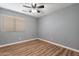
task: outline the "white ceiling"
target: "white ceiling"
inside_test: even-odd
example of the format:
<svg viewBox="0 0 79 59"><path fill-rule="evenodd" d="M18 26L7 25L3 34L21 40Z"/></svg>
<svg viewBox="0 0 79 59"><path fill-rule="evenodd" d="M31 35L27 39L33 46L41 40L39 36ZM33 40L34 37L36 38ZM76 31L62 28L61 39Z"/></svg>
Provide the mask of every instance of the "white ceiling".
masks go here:
<svg viewBox="0 0 79 59"><path fill-rule="evenodd" d="M41 5L41 4L45 6L46 7L42 9L38 9L42 12L40 13L35 13L23 12L22 10L30 11L29 10L31 9L27 8L25 8L21 5L24 5L24 3L0 3L0 7L8 9L22 13L27 14L25 15L30 15L36 17L40 17L46 15L47 15L54 12L58 10L66 7L72 5L72 3L40 3L37 5ZM28 3L28 5L29 5L29 4Z"/></svg>

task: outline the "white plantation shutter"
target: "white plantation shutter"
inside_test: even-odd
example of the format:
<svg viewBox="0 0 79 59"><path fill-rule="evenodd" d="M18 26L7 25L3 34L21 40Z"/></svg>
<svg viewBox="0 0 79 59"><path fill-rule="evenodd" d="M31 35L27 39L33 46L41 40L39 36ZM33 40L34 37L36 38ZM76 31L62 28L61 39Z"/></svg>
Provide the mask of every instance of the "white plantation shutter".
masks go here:
<svg viewBox="0 0 79 59"><path fill-rule="evenodd" d="M16 24L15 22L16 26L16 31L24 31L25 29L25 23L24 19L20 18L16 18L15 20Z"/></svg>
<svg viewBox="0 0 79 59"><path fill-rule="evenodd" d="M11 32L24 31L25 29L25 22L23 18L16 17L10 16L2 16L1 18L1 22L0 26L1 28L1 32Z"/></svg>

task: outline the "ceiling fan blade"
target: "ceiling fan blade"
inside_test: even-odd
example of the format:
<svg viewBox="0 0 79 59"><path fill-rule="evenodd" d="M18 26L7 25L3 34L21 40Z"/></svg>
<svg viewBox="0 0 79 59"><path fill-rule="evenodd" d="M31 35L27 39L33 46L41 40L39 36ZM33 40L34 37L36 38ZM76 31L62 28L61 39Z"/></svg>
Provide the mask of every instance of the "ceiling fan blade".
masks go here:
<svg viewBox="0 0 79 59"><path fill-rule="evenodd" d="M41 13L39 12L41 11L37 10L38 13Z"/></svg>
<svg viewBox="0 0 79 59"><path fill-rule="evenodd" d="M21 11L26 12L27 12L29 11L23 10Z"/></svg>
<svg viewBox="0 0 79 59"><path fill-rule="evenodd" d="M32 8L34 8L33 3L31 3Z"/></svg>
<svg viewBox="0 0 79 59"><path fill-rule="evenodd" d="M30 8L32 7L24 5L23 6L23 7Z"/></svg>
<svg viewBox="0 0 79 59"><path fill-rule="evenodd" d="M36 3L33 3L31 4L32 8L36 8Z"/></svg>
<svg viewBox="0 0 79 59"><path fill-rule="evenodd" d="M37 8L44 8L44 5L40 5L42 6L38 6Z"/></svg>
<svg viewBox="0 0 79 59"><path fill-rule="evenodd" d="M38 4L35 4L35 9L37 5Z"/></svg>
<svg viewBox="0 0 79 59"><path fill-rule="evenodd" d="M30 12L31 13L33 11L29 10L31 11L21 10L24 12Z"/></svg>

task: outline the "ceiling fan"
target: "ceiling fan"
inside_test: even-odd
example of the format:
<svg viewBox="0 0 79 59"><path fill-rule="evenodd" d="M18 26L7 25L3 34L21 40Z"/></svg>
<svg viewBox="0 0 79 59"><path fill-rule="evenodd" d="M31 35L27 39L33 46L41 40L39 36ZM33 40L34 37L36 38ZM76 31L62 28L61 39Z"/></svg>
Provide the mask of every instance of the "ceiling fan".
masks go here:
<svg viewBox="0 0 79 59"><path fill-rule="evenodd" d="M40 13L42 11L38 10L44 8L44 5L40 5L35 3L36 4L31 3L31 6L26 5L26 4L22 6L26 8L30 8L30 12L29 10L30 14L31 12L36 13L34 12ZM22 11L26 12L28 11L24 10ZM39 5L39 6L38 7L38 5Z"/></svg>

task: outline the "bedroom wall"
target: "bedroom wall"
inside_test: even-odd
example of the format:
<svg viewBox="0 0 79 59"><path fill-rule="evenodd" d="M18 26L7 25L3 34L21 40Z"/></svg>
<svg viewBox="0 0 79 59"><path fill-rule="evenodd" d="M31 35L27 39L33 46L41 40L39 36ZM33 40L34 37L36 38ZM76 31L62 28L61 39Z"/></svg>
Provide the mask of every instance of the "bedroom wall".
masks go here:
<svg viewBox="0 0 79 59"><path fill-rule="evenodd" d="M79 49L79 4L74 4L74 5L67 7L61 10L59 10L55 12L50 15L42 17L43 18L38 19L39 21L39 38L46 39L46 40L59 43L72 48Z"/></svg>
<svg viewBox="0 0 79 59"><path fill-rule="evenodd" d="M26 27L24 32L0 32L0 45L5 44L6 44L19 41L21 40L25 40L33 38L36 38L37 36L37 27L36 23L37 25L37 20L34 18L30 16L25 15L20 13L11 11L6 9L0 8L0 16L3 15L8 15L12 16L23 17L25 19L26 23Z"/></svg>

